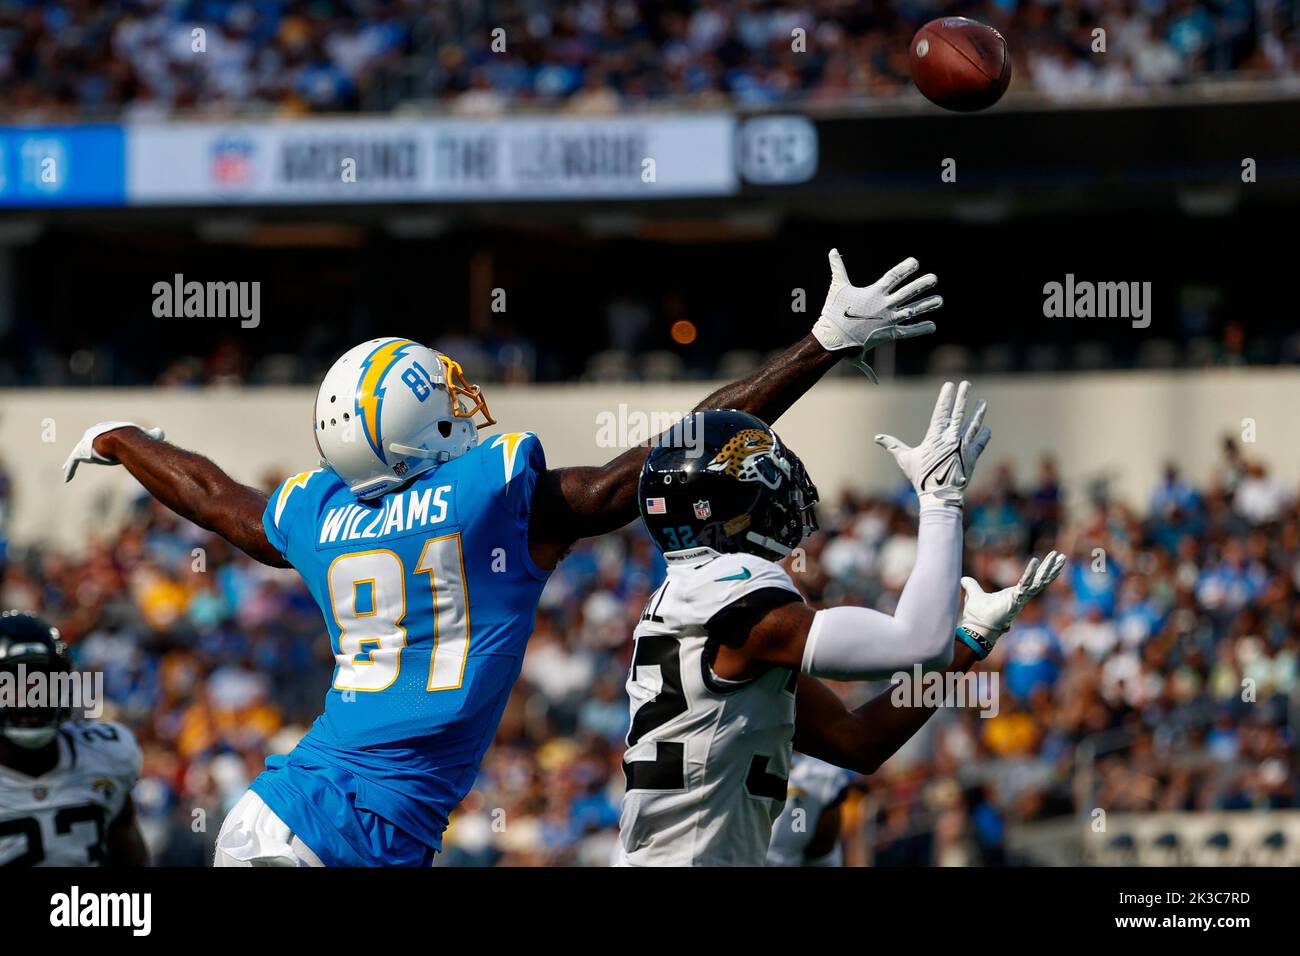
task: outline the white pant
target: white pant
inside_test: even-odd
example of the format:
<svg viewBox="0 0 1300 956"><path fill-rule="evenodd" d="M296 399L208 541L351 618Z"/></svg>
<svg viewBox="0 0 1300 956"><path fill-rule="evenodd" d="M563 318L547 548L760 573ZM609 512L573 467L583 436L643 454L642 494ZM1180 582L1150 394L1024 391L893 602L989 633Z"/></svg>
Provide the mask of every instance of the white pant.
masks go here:
<svg viewBox="0 0 1300 956"><path fill-rule="evenodd" d="M224 821L217 839L214 867L239 867L272 866L289 867L324 866L319 859L264 802L255 792L249 790L238 801Z"/></svg>

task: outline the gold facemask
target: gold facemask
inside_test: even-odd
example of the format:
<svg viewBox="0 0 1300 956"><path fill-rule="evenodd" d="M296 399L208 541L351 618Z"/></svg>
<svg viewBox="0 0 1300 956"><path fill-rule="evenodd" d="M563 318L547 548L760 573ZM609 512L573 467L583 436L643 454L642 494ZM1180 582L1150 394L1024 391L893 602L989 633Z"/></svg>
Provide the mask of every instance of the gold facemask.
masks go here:
<svg viewBox="0 0 1300 956"><path fill-rule="evenodd" d="M480 386L468 382L459 363L447 356L440 353L438 357L444 368L445 386L451 399L453 413L456 417L472 419L477 413L481 412L485 420L476 424L478 429L496 424L496 420L492 417ZM463 406L460 400L462 395L469 404Z"/></svg>

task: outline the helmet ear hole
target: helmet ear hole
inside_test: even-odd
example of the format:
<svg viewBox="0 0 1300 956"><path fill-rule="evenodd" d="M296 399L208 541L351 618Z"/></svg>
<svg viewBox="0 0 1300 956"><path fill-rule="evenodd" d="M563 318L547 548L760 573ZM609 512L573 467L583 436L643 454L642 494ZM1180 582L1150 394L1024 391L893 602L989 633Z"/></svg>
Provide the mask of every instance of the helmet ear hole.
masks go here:
<svg viewBox="0 0 1300 956"><path fill-rule="evenodd" d="M444 419L438 422L438 428L439 432L443 438L450 438L452 431L452 426L451 422Z"/></svg>

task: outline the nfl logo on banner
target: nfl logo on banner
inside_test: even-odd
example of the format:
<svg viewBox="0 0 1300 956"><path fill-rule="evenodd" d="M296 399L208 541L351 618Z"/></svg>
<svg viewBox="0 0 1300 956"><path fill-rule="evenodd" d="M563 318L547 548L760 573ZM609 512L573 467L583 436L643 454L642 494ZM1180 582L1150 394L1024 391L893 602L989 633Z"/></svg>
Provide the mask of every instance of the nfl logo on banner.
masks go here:
<svg viewBox="0 0 1300 956"><path fill-rule="evenodd" d="M254 144L251 139L235 135L222 135L213 142L210 149L210 179L219 186L245 186L251 182L254 170L253 165Z"/></svg>
<svg viewBox="0 0 1300 956"><path fill-rule="evenodd" d="M666 508L665 499L661 497L651 498L646 499L646 510L647 514L666 514Z"/></svg>
<svg viewBox="0 0 1300 956"><path fill-rule="evenodd" d="M703 520L711 517L711 503L707 500L702 500L694 503L694 513L696 518Z"/></svg>

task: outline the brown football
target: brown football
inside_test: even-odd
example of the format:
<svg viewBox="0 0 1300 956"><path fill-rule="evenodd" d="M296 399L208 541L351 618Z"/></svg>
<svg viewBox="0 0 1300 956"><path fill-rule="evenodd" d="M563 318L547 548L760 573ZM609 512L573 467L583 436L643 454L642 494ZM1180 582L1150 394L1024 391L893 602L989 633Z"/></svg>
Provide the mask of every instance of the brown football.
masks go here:
<svg viewBox="0 0 1300 956"><path fill-rule="evenodd" d="M962 112L982 110L996 103L1007 89L1011 76L1011 62L1006 42L1000 32L987 25L965 17L943 17L931 21L919 29L911 41L910 64L912 77L917 87L929 100L946 109Z"/></svg>

